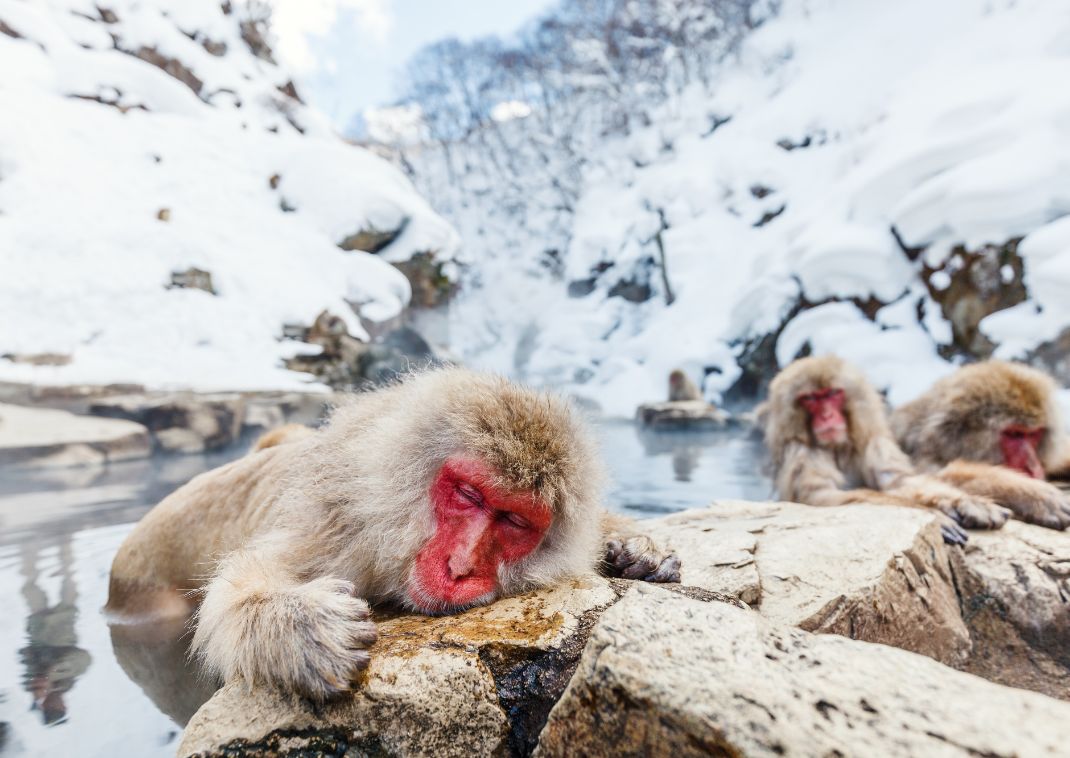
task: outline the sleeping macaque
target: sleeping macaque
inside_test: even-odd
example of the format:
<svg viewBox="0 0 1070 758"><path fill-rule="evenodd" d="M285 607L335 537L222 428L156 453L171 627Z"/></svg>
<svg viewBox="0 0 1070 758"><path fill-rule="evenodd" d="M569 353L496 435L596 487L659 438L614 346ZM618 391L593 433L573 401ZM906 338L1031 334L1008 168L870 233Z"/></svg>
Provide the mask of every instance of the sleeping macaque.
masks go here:
<svg viewBox="0 0 1070 758"><path fill-rule="evenodd" d="M701 392L696 384L687 376L685 372L679 369L674 369L669 376L669 401L699 401L703 400Z"/></svg>
<svg viewBox="0 0 1070 758"><path fill-rule="evenodd" d="M780 372L770 384L769 398L758 411L775 469L775 480L780 498L817 506L868 503L934 508L954 520L942 523L946 542L963 543L966 535L959 527L990 529L1002 527L1010 512L983 496L967 494L935 478L917 474L905 453L899 448L890 431L882 398L856 369L834 355L799 359Z"/></svg>
<svg viewBox="0 0 1070 758"><path fill-rule="evenodd" d="M1065 478L1068 472L1067 441L1055 398L1056 386L1048 375L1023 365L995 360L963 367L935 384L927 393L894 411L891 425L902 446L921 470L938 471L938 477L972 494L986 496L1007 507L1021 520L1060 530L1070 527L1070 500L1045 478Z"/></svg>
<svg viewBox="0 0 1070 758"><path fill-rule="evenodd" d="M292 427L267 439L251 455L193 479L147 514L123 543L113 563L107 610L116 618L129 621L190 612L198 600L193 650L223 680L270 684L321 701L347 690L356 672L367 664L377 628L369 619L369 603L384 603L427 614L451 613L590 572L600 565L611 574L654 581L679 581L679 559L662 553L630 523L608 515L599 505L601 468L587 431L565 401L496 378L455 368L430 371L381 390L358 395L335 411L325 429L311 434Z"/></svg>

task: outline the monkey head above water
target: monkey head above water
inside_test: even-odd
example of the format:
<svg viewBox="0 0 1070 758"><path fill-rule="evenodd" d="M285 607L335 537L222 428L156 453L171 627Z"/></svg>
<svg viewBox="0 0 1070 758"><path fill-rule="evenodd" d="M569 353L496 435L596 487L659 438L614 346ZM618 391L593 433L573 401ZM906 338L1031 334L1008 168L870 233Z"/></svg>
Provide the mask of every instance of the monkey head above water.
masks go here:
<svg viewBox="0 0 1070 758"><path fill-rule="evenodd" d="M988 361L963 367L941 380L921 396L897 409L892 416L893 429L904 449L922 469L936 471L941 478L971 492L985 495L1011 508L1020 519L1051 528L1064 529L1070 526L1070 499L1044 479L1066 479L1070 473L1070 446L1059 412L1054 381L1044 373L1024 365L1000 361Z"/></svg>
<svg viewBox="0 0 1070 758"><path fill-rule="evenodd" d="M775 483L781 498L813 505L835 505L867 503L934 508L962 526L973 528L999 528L1006 520L1009 512L986 497L965 493L933 477L918 474L892 436L882 398L858 370L835 356L801 358L783 369L770 383L769 398L758 411L773 462ZM957 543L965 542L965 534L951 520L941 524L947 541Z"/></svg>
<svg viewBox="0 0 1070 758"><path fill-rule="evenodd" d="M600 507L601 467L587 430L566 402L493 377L453 368L429 371L382 390L357 395L336 410L323 431L275 434L247 457L193 479L149 512L124 542L113 562L108 609L119 620L190 612L192 600L199 599L193 648L209 668L228 680L273 684L320 701L347 689L355 671L366 665L376 634L367 603L385 603L428 614L450 613L591 572L600 566L608 573L653 581L679 581L679 560L663 553L628 520L608 514Z"/></svg>

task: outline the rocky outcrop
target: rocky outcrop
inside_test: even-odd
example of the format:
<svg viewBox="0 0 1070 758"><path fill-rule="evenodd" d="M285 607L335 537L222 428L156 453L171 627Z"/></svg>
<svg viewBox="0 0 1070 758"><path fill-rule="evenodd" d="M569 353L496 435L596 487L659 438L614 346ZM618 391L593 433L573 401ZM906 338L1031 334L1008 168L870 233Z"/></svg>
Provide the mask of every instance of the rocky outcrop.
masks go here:
<svg viewBox="0 0 1070 758"><path fill-rule="evenodd" d="M126 395L98 400L90 404L89 410L93 415L135 421L150 430L155 447L167 452L195 453L224 447L236 441L241 431L245 410L245 398L239 393L211 394L173 393L160 395L156 394Z"/></svg>
<svg viewBox="0 0 1070 758"><path fill-rule="evenodd" d="M598 616L627 590L629 582L594 579L506 600L451 617L406 616L379 621L379 641L372 650L372 661L353 696L318 711L299 699L264 690L245 692L235 685L224 688L196 714L184 734L178 755L254 755L320 750L333 754L429 755L458 756L513 754L522 756L532 752L548 713L568 683ZM705 598L718 596L699 592Z"/></svg>
<svg viewBox="0 0 1070 758"><path fill-rule="evenodd" d="M691 400L689 401L670 401L641 405L637 410L636 417L641 425L659 430L714 430L726 428L731 418L724 412L703 400Z"/></svg>
<svg viewBox="0 0 1070 758"><path fill-rule="evenodd" d="M963 666L965 670L1002 683L1034 690L1070 700L1070 539L1063 533L1011 520L1000 532L972 534L961 569L956 572L964 617L973 639L974 652Z"/></svg>
<svg viewBox="0 0 1070 758"><path fill-rule="evenodd" d="M753 612L714 602L704 602L638 584L600 618L566 692L551 712L536 749L536 756L612 756L629 755L686 756L865 755L1020 756L1059 755L1065 750L1070 703L998 685L947 668L927 658L891 648L779 626Z"/></svg>
<svg viewBox="0 0 1070 758"><path fill-rule="evenodd" d="M25 407L0 403L0 466L16 464L29 467L69 466L104 463L148 457L153 449L148 429L141 425L129 421L84 417L60 410Z"/></svg>

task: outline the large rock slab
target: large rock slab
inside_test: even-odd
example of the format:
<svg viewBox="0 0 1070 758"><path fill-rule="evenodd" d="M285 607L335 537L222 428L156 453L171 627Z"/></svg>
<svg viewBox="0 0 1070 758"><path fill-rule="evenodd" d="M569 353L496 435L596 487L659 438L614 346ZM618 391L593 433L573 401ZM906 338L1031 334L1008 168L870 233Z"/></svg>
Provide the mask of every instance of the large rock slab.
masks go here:
<svg viewBox="0 0 1070 758"><path fill-rule="evenodd" d="M166 452L196 453L224 447L236 441L242 429L246 402L245 397L238 393L203 394L187 393L150 394L125 395L101 399L90 403L89 412L99 416L131 420L141 424L150 430L156 447Z"/></svg>
<svg viewBox="0 0 1070 758"><path fill-rule="evenodd" d="M536 750L537 756L780 756L784 755L859 756L1052 756L1065 754L1070 703L999 685L948 668L928 658L888 647L779 626L753 612L716 602L704 602L638 584L599 619L568 688L550 714Z"/></svg>
<svg viewBox="0 0 1070 758"><path fill-rule="evenodd" d="M974 652L964 666L965 670L1005 684L1032 689L1052 696L1070 699L1070 537L1063 533L1011 520L998 532L972 534L962 565L957 571L963 614L974 641Z"/></svg>
<svg viewBox="0 0 1070 758"><path fill-rule="evenodd" d="M16 464L31 467L71 466L97 464L148 457L152 451L151 437L144 426L128 421L79 416L60 410L23 407L18 405L0 404L0 466Z"/></svg>
<svg viewBox="0 0 1070 758"><path fill-rule="evenodd" d="M955 666L965 664L971 649L971 639L961 613L951 562L951 550L944 544L934 514L923 510L862 505L822 509L798 504L719 501L708 508L693 510L646 522L647 532L677 552L682 561L681 582L734 595L760 611L768 620L817 632L827 632L901 647Z"/></svg>

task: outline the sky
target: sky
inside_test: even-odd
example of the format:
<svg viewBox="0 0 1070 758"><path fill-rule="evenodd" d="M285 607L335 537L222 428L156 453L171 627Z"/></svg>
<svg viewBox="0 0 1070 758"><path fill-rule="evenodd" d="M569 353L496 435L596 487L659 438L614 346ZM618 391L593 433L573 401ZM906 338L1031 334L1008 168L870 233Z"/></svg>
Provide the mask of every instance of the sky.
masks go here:
<svg viewBox="0 0 1070 758"><path fill-rule="evenodd" d="M297 74L301 95L329 116L339 129L353 135L355 117L366 108L393 103L399 95L399 75L408 59L424 45L451 36L467 40L493 34L507 36L554 4L553 0L270 0L273 10L272 26L278 54Z"/></svg>

